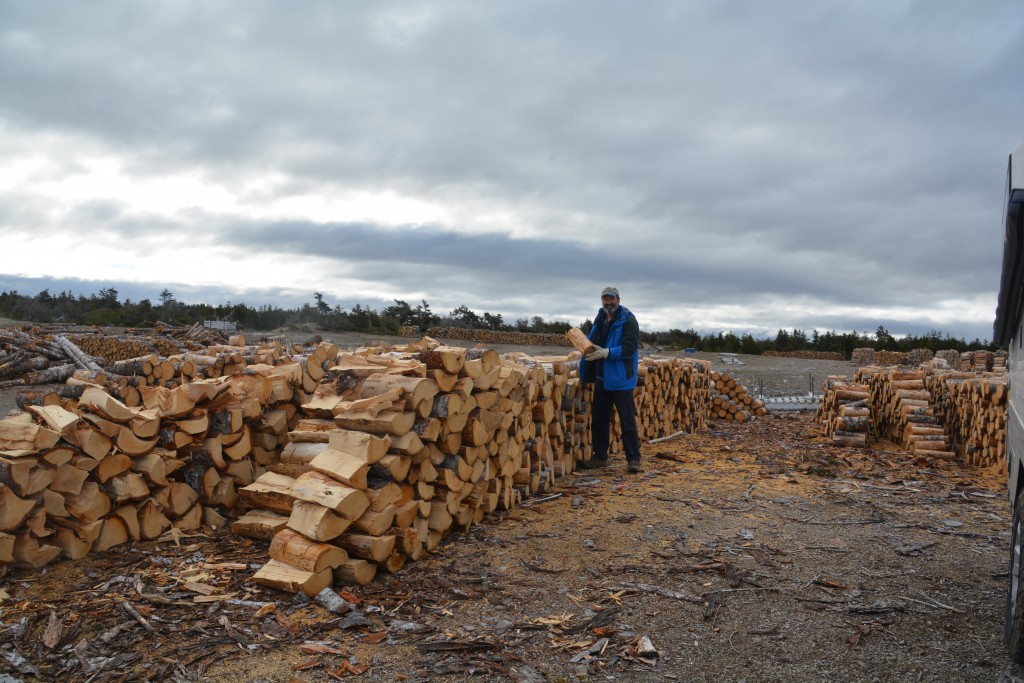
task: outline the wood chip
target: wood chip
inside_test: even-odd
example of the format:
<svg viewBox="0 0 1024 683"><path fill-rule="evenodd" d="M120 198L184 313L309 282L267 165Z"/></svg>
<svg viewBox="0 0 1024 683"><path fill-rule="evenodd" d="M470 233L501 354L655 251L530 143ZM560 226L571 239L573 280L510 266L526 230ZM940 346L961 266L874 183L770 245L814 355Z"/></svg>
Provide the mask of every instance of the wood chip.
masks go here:
<svg viewBox="0 0 1024 683"><path fill-rule="evenodd" d="M217 593L219 589L208 584L190 581L183 584L182 588L186 590L208 596Z"/></svg>
<svg viewBox="0 0 1024 683"><path fill-rule="evenodd" d="M49 614L49 619L43 637L43 643L48 649L53 649L59 641L62 633L62 619L58 617L56 612L51 610Z"/></svg>
<svg viewBox="0 0 1024 683"><path fill-rule="evenodd" d="M211 603L229 600L238 595L237 591L221 595L200 595L193 598L193 602L201 604L204 603Z"/></svg>
<svg viewBox="0 0 1024 683"><path fill-rule="evenodd" d="M347 656L347 652L331 646L315 643L306 643L301 645L299 649L303 652L309 654L331 654Z"/></svg>

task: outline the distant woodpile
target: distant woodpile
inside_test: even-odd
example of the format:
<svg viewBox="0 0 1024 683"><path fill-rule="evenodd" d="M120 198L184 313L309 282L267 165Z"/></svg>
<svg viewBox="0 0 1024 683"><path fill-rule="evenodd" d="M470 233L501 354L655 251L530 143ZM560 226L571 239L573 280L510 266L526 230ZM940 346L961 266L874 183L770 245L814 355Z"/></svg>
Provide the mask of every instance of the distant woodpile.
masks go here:
<svg viewBox="0 0 1024 683"><path fill-rule="evenodd" d="M895 365L903 363L909 363L908 354L902 352L892 351L877 351L875 364L880 365Z"/></svg>
<svg viewBox="0 0 1024 683"><path fill-rule="evenodd" d="M169 363L147 378L157 380L169 380L174 376L179 377L191 367L181 355L230 341L223 332L206 329L199 323L191 326L176 326L161 324L149 329L129 329L118 335L105 334L100 328L54 324L48 325L31 325L18 329L0 329L0 388L15 386L64 382L76 369L89 370L99 367L108 369L111 379L118 380L117 375L140 375L136 372L124 372L122 367L114 366L117 361L151 361L155 356L160 361ZM131 380L131 385L137 385L140 380Z"/></svg>
<svg viewBox="0 0 1024 683"><path fill-rule="evenodd" d="M816 360L844 360L841 354L834 352L804 351L764 351L761 355L768 357L773 357L794 358Z"/></svg>
<svg viewBox="0 0 1024 683"><path fill-rule="evenodd" d="M965 353L939 351L934 358L917 366L872 365L859 368L851 381L844 377L831 377L826 380L817 417L823 433L840 445L865 446L869 436L890 440L911 453L924 458L955 460L974 466L1005 466L1006 410L1006 353L982 351ZM949 368L950 359L959 364Z"/></svg>
<svg viewBox="0 0 1024 683"><path fill-rule="evenodd" d="M453 327L432 327L427 330L426 335L433 338L442 339L479 342L489 344L549 346L571 346L564 334L551 334L531 333L515 331L500 331ZM404 326L399 328L399 336L415 338L420 336L419 328L411 326Z"/></svg>
<svg viewBox="0 0 1024 683"><path fill-rule="evenodd" d="M865 446L869 435L873 433L868 400L870 396L869 388L863 384L851 382L844 376L830 376L822 383L822 395L816 418L820 425L822 433L830 438L834 444L846 446Z"/></svg>
<svg viewBox="0 0 1024 683"><path fill-rule="evenodd" d="M959 370L964 371L986 372L988 371L1000 374L1005 373L1007 368L1007 354L1004 352L993 352L985 350L979 350L972 352L964 352L960 354L959 363Z"/></svg>
<svg viewBox="0 0 1024 683"><path fill-rule="evenodd" d="M711 414L712 418L732 420L743 422L751 419L755 416L762 416L767 414L767 409L762 401L750 394L745 386L741 384L727 372L720 373L711 371L711 379L713 383Z"/></svg>

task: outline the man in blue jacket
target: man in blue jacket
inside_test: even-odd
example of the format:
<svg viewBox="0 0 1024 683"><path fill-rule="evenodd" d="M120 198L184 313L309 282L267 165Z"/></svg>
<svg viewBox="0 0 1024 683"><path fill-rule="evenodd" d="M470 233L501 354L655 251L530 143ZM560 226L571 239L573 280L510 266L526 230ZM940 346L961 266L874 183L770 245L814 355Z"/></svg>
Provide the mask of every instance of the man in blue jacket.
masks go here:
<svg viewBox="0 0 1024 683"><path fill-rule="evenodd" d="M638 323L634 315L620 304L619 291L614 287L606 287L601 294L601 308L594 320L588 337L598 347L581 361L580 375L585 383L595 383L594 396L591 409L593 454L590 459L579 462L581 469L597 469L608 465L608 457L612 407L618 414L622 430L622 441L627 460L627 471L634 474L640 471L640 452L633 392L637 382L640 337Z"/></svg>

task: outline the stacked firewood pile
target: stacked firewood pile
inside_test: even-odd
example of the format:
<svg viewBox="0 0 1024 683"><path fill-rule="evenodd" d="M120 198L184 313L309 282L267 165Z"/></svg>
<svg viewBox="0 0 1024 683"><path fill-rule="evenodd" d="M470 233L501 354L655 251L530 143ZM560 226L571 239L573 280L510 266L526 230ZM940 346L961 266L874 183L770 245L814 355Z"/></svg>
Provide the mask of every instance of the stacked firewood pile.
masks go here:
<svg viewBox="0 0 1024 683"><path fill-rule="evenodd" d="M873 431L869 402L870 394L868 385L857 382L852 382L845 376L829 376L822 384L822 395L816 417L823 435L831 438L833 443L846 446L866 446L867 438ZM866 375L859 375L861 382L866 379Z"/></svg>
<svg viewBox="0 0 1024 683"><path fill-rule="evenodd" d="M712 382L711 417L719 419L734 420L742 422L749 420L753 417L767 415L767 410L762 401L750 394L745 386L738 383L736 379L726 372L719 373L712 371L709 376Z"/></svg>
<svg viewBox="0 0 1024 683"><path fill-rule="evenodd" d="M117 335L106 334L99 328L63 325L28 325L21 329L10 328L0 331L0 387L64 382L76 369L93 370L97 367L107 370L114 375L126 375L123 367L116 367L116 363L133 360L150 361L153 356L172 357L178 354L204 349L211 344L222 344L228 341L222 332L205 329L198 323L191 326L172 326L161 324L146 330L129 329ZM163 386L171 386L173 379L181 380L183 373L178 372L172 376L163 368L156 376L148 375L144 381L155 380L165 381Z"/></svg>
<svg viewBox="0 0 1024 683"><path fill-rule="evenodd" d="M971 352L964 352L959 355L959 369L962 371L972 371L980 373L987 372L993 372L997 374L1005 374L1007 366L1007 353L1004 351L993 352L985 350L980 350Z"/></svg>
<svg viewBox="0 0 1024 683"><path fill-rule="evenodd" d="M891 440L916 455L949 460L958 459L966 464L980 466L1003 464L1005 457L1005 438L1007 390L1004 373L949 370L944 358L938 357L914 369L896 366L869 366L858 369L852 385L843 378L829 377L823 386L824 393L818 415L823 434L832 436L834 442L846 445L864 445L871 428L877 437ZM986 363L989 358L971 353L971 362ZM848 434L852 431L863 431L860 435Z"/></svg>
<svg viewBox="0 0 1024 683"><path fill-rule="evenodd" d="M174 389L141 387L144 406L131 408L110 395L103 385L75 379L60 392L20 400L27 412L0 422L0 573L8 563L37 568L60 556L73 559L129 541L154 539L169 529L192 530L203 524L220 527L238 500L237 489L253 481L257 473L276 458L277 441L285 439L290 417L296 413L291 403L301 371L298 362L278 367L264 366L227 378L189 383Z"/></svg>
<svg viewBox="0 0 1024 683"><path fill-rule="evenodd" d="M531 333L515 331L504 331L451 327L430 327L426 333L429 337L452 340L473 341L488 344L523 345L552 346L571 346L564 334L553 334ZM419 329L411 326L404 326L399 329L400 336L413 337L420 336Z"/></svg>
<svg viewBox="0 0 1024 683"><path fill-rule="evenodd" d="M95 358L104 365L137 357L152 354L168 356L185 351L184 346L169 338L129 336L125 335L68 335L68 339L75 343L83 352Z"/></svg>
<svg viewBox="0 0 1024 683"><path fill-rule="evenodd" d="M806 351L765 351L761 355L771 357L781 357L805 359L818 360L836 360L840 361L844 360L843 356L836 352Z"/></svg>
<svg viewBox="0 0 1024 683"><path fill-rule="evenodd" d="M915 366L929 362L935 355L930 349L922 348L913 349L908 353L888 351L877 351L869 347L854 349L851 356L851 363L857 367L880 365L888 365L906 362Z"/></svg>
<svg viewBox="0 0 1024 683"><path fill-rule="evenodd" d="M851 363L856 367L872 366L877 364L877 352L872 347L861 347L853 350L851 356Z"/></svg>
<svg viewBox="0 0 1024 683"><path fill-rule="evenodd" d="M901 364L909 362L907 353L895 351L884 351L876 351L876 364L880 366L885 366Z"/></svg>
<svg viewBox="0 0 1024 683"><path fill-rule="evenodd" d="M984 350L962 352L960 356L959 370L963 371L972 371L981 372L990 371L993 365L994 355L992 352Z"/></svg>
<svg viewBox="0 0 1024 683"><path fill-rule="evenodd" d="M861 368L857 375L858 380L869 386L879 437L888 439L899 444L913 454L948 459L954 457L951 439L947 436L941 417L937 417L932 392L926 387L927 369L903 369L895 367Z"/></svg>
<svg viewBox="0 0 1024 683"><path fill-rule="evenodd" d="M128 541L153 538L169 531L221 525L242 512L232 527L241 534L271 538L270 560L257 580L306 593L335 580L366 581L381 567L392 571L433 548L447 535L477 522L487 513L541 493L589 452L588 393L574 376L571 358L500 358L493 350L444 348L425 340L402 351L342 353L326 342L297 354L277 343L242 351L242 360L228 377L193 378L173 388L138 385L139 406L118 401L118 385L103 377L105 370L81 371L57 391L42 395L25 392L19 402L28 412L0 423L0 565L41 566L59 556L76 557ZM709 392L708 365L681 360L645 361L643 390L637 392L644 438L662 436L671 430L697 429L706 423Z"/></svg>
<svg viewBox="0 0 1024 683"><path fill-rule="evenodd" d="M1008 361L1008 355L1006 351L998 351L994 353L991 371L996 374L1002 375L1007 373L1008 369L1007 363Z"/></svg>
<svg viewBox="0 0 1024 683"><path fill-rule="evenodd" d="M907 357L908 362L912 365L917 366L928 363L936 356L932 350L925 348L915 348L908 352Z"/></svg>
<svg viewBox="0 0 1024 683"><path fill-rule="evenodd" d="M540 394L550 393L543 400L539 411L533 408L537 434L546 436L553 455L550 470L556 476L562 476L573 471L577 460L586 457L590 447L589 410L592 388L581 383L575 371L578 367L578 361L567 356L547 357L531 357L524 354L514 353L505 355L503 362L511 361L527 367L539 378L538 368L548 378L543 382L551 384L550 392L544 385ZM550 482L547 473L539 470L530 474L530 494L537 494ZM553 411L553 418L545 422L548 411Z"/></svg>
<svg viewBox="0 0 1024 683"><path fill-rule="evenodd" d="M1005 461L1006 418L1008 392L1004 376L993 373L978 374L951 371L935 373L929 380L929 387L933 394L936 414L942 419L953 450L961 460L967 464L978 466L1002 465Z"/></svg>
<svg viewBox="0 0 1024 683"><path fill-rule="evenodd" d="M542 491L552 480L554 455L545 433L554 416L555 381L543 369L500 360L495 352L440 347L426 350L390 369L427 375L408 377L362 366L354 359L343 360L344 371L336 382L322 385L303 409L308 418L290 436L303 447L284 451L280 466L241 492L253 509L234 525L239 533L271 537L270 560L253 579L282 589L315 594L335 580L366 582L381 568L392 572L431 549L456 528L466 528L499 507L511 508L531 489ZM348 393L337 389L355 384Z"/></svg>
<svg viewBox="0 0 1024 683"><path fill-rule="evenodd" d="M589 390L569 375L573 364L565 358L529 358L518 354L499 361L493 352L437 347L411 358L427 365L427 378L370 376L357 382L353 401L324 390L302 410L323 416L306 424L317 436L291 432L292 439L304 444L301 457L287 447L278 466L240 493L253 509L233 526L238 533L271 538L270 559L253 580L282 589L316 594L334 581L367 582L379 571L394 571L438 545L446 536L480 521L487 512L512 508L527 497L545 492L557 477L574 470L576 461L589 454ZM668 360L645 362L643 390L636 393L644 439L704 423L699 416L681 415L678 405L663 403L671 395L683 406L706 390L706 365ZM661 400L658 423L647 419Z"/></svg>

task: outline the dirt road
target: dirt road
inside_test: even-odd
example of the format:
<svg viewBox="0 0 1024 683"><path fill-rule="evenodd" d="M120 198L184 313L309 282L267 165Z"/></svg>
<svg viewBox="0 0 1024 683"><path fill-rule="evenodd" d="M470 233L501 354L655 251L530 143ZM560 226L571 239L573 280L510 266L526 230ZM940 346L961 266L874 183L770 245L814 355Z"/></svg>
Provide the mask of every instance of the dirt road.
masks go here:
<svg viewBox="0 0 1024 683"><path fill-rule="evenodd" d="M882 447L871 451L837 448L819 440L808 412L770 415L750 423L713 423L710 432L644 447L645 473L627 479L620 460L607 471L564 477L550 499L535 500L457 535L428 557L360 588L346 587L360 603L352 614L333 614L314 603L244 583L266 557L265 546L218 533L118 549L37 572L12 572L1 585L7 596L0 605L0 650L11 663L15 648L26 658L20 676L34 667L45 680L331 681L366 668L359 680L630 681L998 681L1020 673L1009 665L1000 642L1009 522L1001 475L911 459ZM643 657L636 650L639 638L648 637L654 651ZM204 597L196 583L239 602Z"/></svg>

